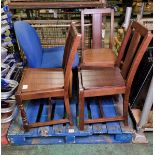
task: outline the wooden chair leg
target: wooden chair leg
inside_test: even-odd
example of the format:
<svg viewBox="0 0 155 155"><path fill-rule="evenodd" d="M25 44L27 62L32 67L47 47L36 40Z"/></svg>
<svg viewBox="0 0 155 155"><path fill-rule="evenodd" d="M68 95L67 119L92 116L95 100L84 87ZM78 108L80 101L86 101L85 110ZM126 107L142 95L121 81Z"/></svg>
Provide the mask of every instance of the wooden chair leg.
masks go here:
<svg viewBox="0 0 155 155"><path fill-rule="evenodd" d="M73 126L72 116L70 108L69 99L66 95L64 98L65 106L68 117L70 125L71 126Z"/></svg>
<svg viewBox="0 0 155 155"><path fill-rule="evenodd" d="M125 95L124 99L123 110L124 124L126 126L128 126L128 103L129 101L127 96Z"/></svg>
<svg viewBox="0 0 155 155"><path fill-rule="evenodd" d="M21 97L18 95L16 95L16 98L17 104L21 113L21 115L23 123L23 127L25 131L29 131L29 127L27 119L26 113L24 109L24 108Z"/></svg>
<svg viewBox="0 0 155 155"><path fill-rule="evenodd" d="M84 130L84 98L83 91L80 91L79 96L79 126L80 130Z"/></svg>
<svg viewBox="0 0 155 155"><path fill-rule="evenodd" d="M69 96L72 97L72 89L73 77L72 71L71 71L70 75L70 79L69 88L70 86L69 91Z"/></svg>

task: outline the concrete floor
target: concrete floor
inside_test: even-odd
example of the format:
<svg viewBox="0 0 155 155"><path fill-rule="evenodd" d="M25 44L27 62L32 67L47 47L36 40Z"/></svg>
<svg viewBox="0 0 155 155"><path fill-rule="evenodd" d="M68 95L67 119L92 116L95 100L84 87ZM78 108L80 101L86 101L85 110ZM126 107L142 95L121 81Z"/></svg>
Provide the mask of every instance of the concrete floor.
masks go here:
<svg viewBox="0 0 155 155"><path fill-rule="evenodd" d="M76 144L58 145L44 145L18 146L12 146L8 145L6 146L2 146L1 154L4 155L153 155L153 136L152 132L146 134L149 142L148 144L104 144L88 145L84 144L80 145Z"/></svg>

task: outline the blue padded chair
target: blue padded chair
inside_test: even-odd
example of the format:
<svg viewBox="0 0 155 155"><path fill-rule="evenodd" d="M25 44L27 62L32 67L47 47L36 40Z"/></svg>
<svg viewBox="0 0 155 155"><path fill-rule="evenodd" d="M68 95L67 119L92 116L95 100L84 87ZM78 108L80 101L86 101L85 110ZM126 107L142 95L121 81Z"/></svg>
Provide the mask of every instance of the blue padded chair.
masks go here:
<svg viewBox="0 0 155 155"><path fill-rule="evenodd" d="M59 46L51 48L43 48L41 44L40 39L36 31L31 25L24 21L17 21L14 23L14 27L17 39L18 39L19 44L24 52L26 56L28 63L29 67L36 68L62 68L63 58L64 50L64 46ZM77 68L79 61L78 53L76 53L76 54L72 68Z"/></svg>

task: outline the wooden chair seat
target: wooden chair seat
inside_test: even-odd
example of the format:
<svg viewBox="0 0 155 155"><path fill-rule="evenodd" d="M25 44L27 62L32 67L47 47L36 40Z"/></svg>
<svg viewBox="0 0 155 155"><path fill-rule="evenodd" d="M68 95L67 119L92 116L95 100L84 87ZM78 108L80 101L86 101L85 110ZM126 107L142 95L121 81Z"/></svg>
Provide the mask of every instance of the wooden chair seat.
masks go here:
<svg viewBox="0 0 155 155"><path fill-rule="evenodd" d="M108 89L106 88L113 89L115 87L120 87L124 88L125 87L125 83L123 78L120 72L120 69L118 68L104 68L101 70L81 70L81 75L83 88L86 90L87 89L91 89L104 88Z"/></svg>
<svg viewBox="0 0 155 155"><path fill-rule="evenodd" d="M106 48L101 48L99 49L88 49L83 51L83 64L80 66L93 67L114 67L116 60L116 56L114 52L113 53L112 49Z"/></svg>
<svg viewBox="0 0 155 155"><path fill-rule="evenodd" d="M24 70L23 75L24 75L22 80L21 82L22 86L21 91L26 93L31 92L41 91L51 89L63 89L64 87L64 74L62 69L43 69L29 68Z"/></svg>

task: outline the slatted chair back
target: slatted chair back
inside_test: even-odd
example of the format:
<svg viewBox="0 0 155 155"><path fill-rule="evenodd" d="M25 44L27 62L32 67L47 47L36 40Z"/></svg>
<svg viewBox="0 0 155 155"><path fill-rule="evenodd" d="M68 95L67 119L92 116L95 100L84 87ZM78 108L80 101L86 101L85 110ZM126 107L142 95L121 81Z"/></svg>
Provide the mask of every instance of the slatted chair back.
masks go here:
<svg viewBox="0 0 155 155"><path fill-rule="evenodd" d="M109 48L113 49L112 48L113 42L113 37L114 21L114 10L110 8L100 8L96 9L85 9L81 11L81 26L82 42L82 52L85 48L84 37L84 31L85 19L85 15L92 15L92 47L93 49L97 48L101 48L102 46L102 17L109 16L111 17L110 22L110 33Z"/></svg>
<svg viewBox="0 0 155 155"><path fill-rule="evenodd" d="M66 41L64 54L63 59L64 76L65 77L64 80L64 86L66 91L68 91L69 87L69 83L70 75L72 70L72 66L76 52L77 52L77 49L79 45L81 37L81 34L78 33L76 28L74 24L75 23L71 23L68 33Z"/></svg>
<svg viewBox="0 0 155 155"><path fill-rule="evenodd" d="M116 64L117 65L121 68L121 72L124 79L126 80L128 88L129 87L131 87L132 82L139 65L143 56L146 51L149 44L152 38L152 35L150 31L146 28L137 22L133 21L134 22L131 22L129 26L123 41L121 46L120 49Z"/></svg>

